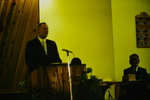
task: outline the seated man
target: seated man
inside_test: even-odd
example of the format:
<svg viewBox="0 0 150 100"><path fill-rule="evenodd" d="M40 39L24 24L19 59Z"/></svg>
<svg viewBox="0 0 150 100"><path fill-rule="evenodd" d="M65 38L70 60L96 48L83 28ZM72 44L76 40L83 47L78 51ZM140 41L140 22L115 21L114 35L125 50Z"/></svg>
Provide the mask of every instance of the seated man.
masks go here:
<svg viewBox="0 0 150 100"><path fill-rule="evenodd" d="M147 86L149 85L147 84L142 83L138 84L131 84L121 85L120 87L122 91L124 91L122 95L117 99L120 100L150 100L150 91ZM134 74L135 75L135 79L138 80L143 80L147 79L148 75L146 69L138 66L139 62L140 62L139 57L137 54L133 54L128 58L130 58L129 62L131 66L131 67L128 68L124 70L124 77L126 77L126 75L129 79L128 75L130 74Z"/></svg>
<svg viewBox="0 0 150 100"><path fill-rule="evenodd" d="M136 78L136 80L145 79L146 79L148 74L147 73L146 69L138 66L139 62L140 62L139 57L137 54L134 54L130 55L129 59L130 58L129 62L131 65L132 66L124 70L124 76L126 76L130 74L135 74Z"/></svg>

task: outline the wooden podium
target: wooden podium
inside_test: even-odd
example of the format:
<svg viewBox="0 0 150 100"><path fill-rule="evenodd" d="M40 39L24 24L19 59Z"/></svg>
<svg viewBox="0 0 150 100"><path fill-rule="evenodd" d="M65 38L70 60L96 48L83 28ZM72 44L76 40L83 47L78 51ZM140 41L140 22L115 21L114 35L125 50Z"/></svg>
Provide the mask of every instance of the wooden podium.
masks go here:
<svg viewBox="0 0 150 100"><path fill-rule="evenodd" d="M39 95L36 96L41 100L49 100L47 99L56 100L70 100L70 91L69 80L68 65L66 64L53 64L48 66L42 67L42 66L37 69L34 71L29 75L30 82L30 91L34 96L34 93ZM72 82L72 92L74 89L74 84L76 84L76 81L82 73L82 72L86 71L86 65L84 64L80 64L82 65L70 65L71 78Z"/></svg>

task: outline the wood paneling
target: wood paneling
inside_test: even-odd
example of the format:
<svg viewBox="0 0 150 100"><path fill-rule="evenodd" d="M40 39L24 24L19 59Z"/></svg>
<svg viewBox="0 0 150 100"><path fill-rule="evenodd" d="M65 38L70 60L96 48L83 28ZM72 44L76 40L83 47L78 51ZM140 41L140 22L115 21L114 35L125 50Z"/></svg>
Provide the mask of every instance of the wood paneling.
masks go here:
<svg viewBox="0 0 150 100"><path fill-rule="evenodd" d="M25 51L26 42L36 37L36 32L35 34L34 29L39 22L39 1L37 0L0 0L0 90L11 89L17 89L18 87L19 82L23 81L26 78L27 74L27 67L25 63L24 53Z"/></svg>

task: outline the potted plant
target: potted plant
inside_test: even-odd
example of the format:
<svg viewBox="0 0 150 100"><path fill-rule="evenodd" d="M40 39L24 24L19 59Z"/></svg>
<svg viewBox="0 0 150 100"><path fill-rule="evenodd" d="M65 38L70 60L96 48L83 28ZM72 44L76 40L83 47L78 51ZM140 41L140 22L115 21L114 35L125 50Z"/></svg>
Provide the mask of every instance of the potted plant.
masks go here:
<svg viewBox="0 0 150 100"><path fill-rule="evenodd" d="M77 100L104 100L104 97L102 93L102 87L100 86L100 82L102 82L102 79L98 79L96 76L92 75L92 68L87 68L85 72L83 72L81 76L80 75L77 81L77 83L74 87L74 95L75 95L74 99ZM88 74L90 74L90 75L88 78Z"/></svg>

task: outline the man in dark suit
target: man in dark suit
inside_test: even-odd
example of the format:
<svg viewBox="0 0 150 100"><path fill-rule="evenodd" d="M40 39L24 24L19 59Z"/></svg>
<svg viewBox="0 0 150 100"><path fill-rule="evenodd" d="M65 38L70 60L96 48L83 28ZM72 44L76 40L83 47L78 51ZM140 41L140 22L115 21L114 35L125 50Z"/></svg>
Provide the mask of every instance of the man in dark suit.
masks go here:
<svg viewBox="0 0 150 100"><path fill-rule="evenodd" d="M130 58L129 62L131 65L132 66L124 70L124 76L127 76L129 74L135 74L136 78L136 80L138 80L146 77L147 76L147 72L145 68L139 67L138 65L140 61L139 57L137 54L134 54L130 55L129 59Z"/></svg>
<svg viewBox="0 0 150 100"><path fill-rule="evenodd" d="M150 91L147 84L145 84L141 82L140 84L132 84L122 85L119 87L123 90L121 91L124 91L121 97L118 98L118 100L150 100L150 96L149 95ZM136 76L136 80L141 81L142 81L146 80L148 75L146 69L138 66L138 65L140 61L139 56L136 54L132 54L131 56L130 54L129 60L130 58L129 62L131 66L132 67L130 67L126 69L124 69L124 75L125 77L129 75L130 74L134 74Z"/></svg>
<svg viewBox="0 0 150 100"><path fill-rule="evenodd" d="M42 23L41 23L37 26L36 33L37 31L37 36L36 38L32 40L27 42L25 53L25 57L26 63L29 69L29 72L31 72L38 68L40 66L44 66L48 65L52 63L56 63L59 62L61 63L62 61L59 56L58 49L57 51L57 46L55 42L51 40L46 39L46 38L48 34L48 25L44 22Z"/></svg>

